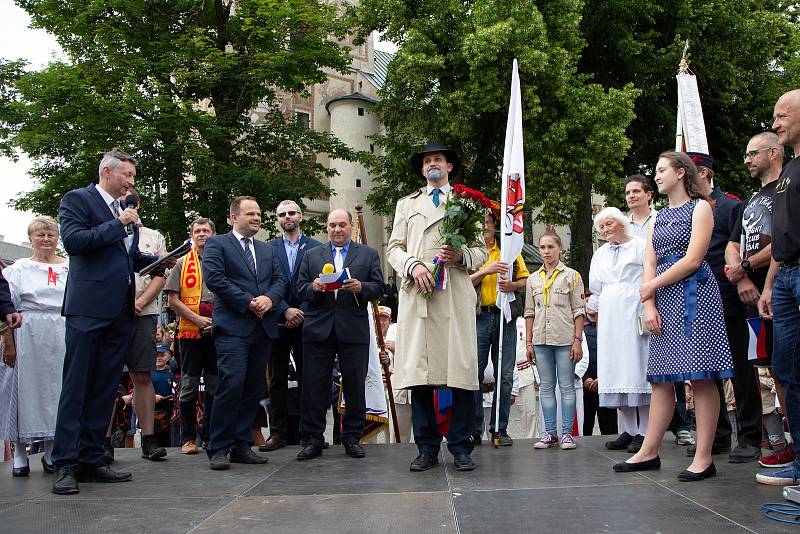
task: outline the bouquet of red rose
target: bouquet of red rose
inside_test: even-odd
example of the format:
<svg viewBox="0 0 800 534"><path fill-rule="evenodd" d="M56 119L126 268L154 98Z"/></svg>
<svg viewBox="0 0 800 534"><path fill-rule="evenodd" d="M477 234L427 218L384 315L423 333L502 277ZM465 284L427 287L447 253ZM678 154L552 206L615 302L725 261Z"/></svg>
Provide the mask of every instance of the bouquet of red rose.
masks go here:
<svg viewBox="0 0 800 534"><path fill-rule="evenodd" d="M466 245L475 242L481 237L483 220L491 205L491 201L480 191L468 188L461 184L456 184L453 189L453 194L449 196L444 206L445 214L440 226L440 230L443 240L443 244L450 245L454 250L459 250ZM435 289L445 289L447 284L447 272L439 257L433 259L434 267L432 272L435 282ZM431 298L434 292L422 294L427 298Z"/></svg>

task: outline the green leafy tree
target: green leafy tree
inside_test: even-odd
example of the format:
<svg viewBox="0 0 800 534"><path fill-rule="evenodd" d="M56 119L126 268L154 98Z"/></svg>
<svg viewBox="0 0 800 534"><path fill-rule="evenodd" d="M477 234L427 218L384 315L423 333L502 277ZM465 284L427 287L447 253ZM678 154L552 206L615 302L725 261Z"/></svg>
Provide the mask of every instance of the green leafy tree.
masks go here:
<svg viewBox="0 0 800 534"><path fill-rule="evenodd" d="M327 80L326 69L342 71L349 66L348 50L330 37L343 37L343 27L334 7L317 0L185 0L158 2L146 0L15 0L32 18L34 26L52 32L70 60L52 63L40 71L26 72L21 61L0 61L0 150L11 156L19 149L33 157L36 189L15 201L18 208L55 215L63 192L96 181L100 154L117 145L139 159L137 186L142 194L145 223L168 233L174 242L185 237L187 219L197 215L209 216L224 229L231 197L242 194L255 195L266 208L285 198L311 198L330 193L328 183L333 171L315 162L317 152L348 160L359 157L334 137L306 129L279 111L275 92L303 93L310 85ZM257 124L249 115L258 107L263 116Z"/></svg>
<svg viewBox="0 0 800 534"><path fill-rule="evenodd" d="M718 183L726 190L743 196L757 187L742 164L742 155L749 137L771 126L772 108L781 92L798 87L798 38L795 2L744 0L667 0L585 0L581 30L588 44L579 64L580 71L591 75L606 87L622 87L632 83L643 92L634 107L636 117L627 132L633 142L625 162L625 173L651 172L661 151L674 149L677 96L675 77L686 39L690 42L689 55L690 67L697 76L709 144L709 150L717 160Z"/></svg>
<svg viewBox="0 0 800 534"><path fill-rule="evenodd" d="M499 194L512 62L517 57L522 90L528 208L540 206L539 220L554 224L572 224L572 264L586 274L592 248L591 191L605 192L621 170L621 162L630 143L624 132L633 117L632 108L637 91L629 86L608 90L576 70L584 45L579 30L582 2L519 0L435 1L364 0L355 14L356 25L364 32L379 30L399 48L390 66L378 112L388 132L377 140L386 154L375 160L373 167L381 182L370 197L373 206L390 214L395 200L421 186L408 169L407 158L427 138L437 139L461 153L465 164L464 182L497 199Z"/></svg>

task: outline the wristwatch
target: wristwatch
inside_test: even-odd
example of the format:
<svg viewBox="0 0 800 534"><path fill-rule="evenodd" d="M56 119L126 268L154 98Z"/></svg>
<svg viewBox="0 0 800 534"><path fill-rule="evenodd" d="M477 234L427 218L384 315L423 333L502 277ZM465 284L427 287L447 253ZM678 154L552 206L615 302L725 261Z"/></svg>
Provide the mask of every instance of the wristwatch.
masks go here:
<svg viewBox="0 0 800 534"><path fill-rule="evenodd" d="M749 259L743 259L740 264L742 269L748 274L752 274L752 268Z"/></svg>

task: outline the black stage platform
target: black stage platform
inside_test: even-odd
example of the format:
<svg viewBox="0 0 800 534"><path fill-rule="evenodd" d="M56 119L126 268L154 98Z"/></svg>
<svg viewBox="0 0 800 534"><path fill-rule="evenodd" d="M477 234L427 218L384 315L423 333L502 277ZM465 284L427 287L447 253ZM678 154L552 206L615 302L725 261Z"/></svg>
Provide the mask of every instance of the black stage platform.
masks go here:
<svg viewBox="0 0 800 534"><path fill-rule="evenodd" d="M437 532L485 533L490 532L602 532L617 533L666 532L787 532L798 528L764 519L759 506L765 501L783 502L780 488L755 484L756 464L729 464L726 457L717 457L718 477L699 483L678 482L675 475L689 464L684 448L665 441L661 471L638 474L614 474L610 466L628 455L604 450L604 437L579 438L576 451L534 450L530 440L517 440L513 447L496 449L483 443L473 454L478 469L466 474L454 470L450 453L442 452L443 463L426 473L411 473L407 467L416 454L415 445L366 445L367 457L360 460L347 457L339 445L326 450L321 458L306 462L295 461L296 446L269 453L270 463L260 466L233 465L229 471L210 472L205 455L184 456L172 448L166 461L157 463L141 460L134 449L117 450L115 469L133 472L134 482L118 484L82 483L80 495L64 497L50 494L51 475L43 474L38 455L32 457L32 472L29 478L11 479L11 463L5 463L0 481L0 532L161 533L206 532L411 532L418 534Z"/></svg>

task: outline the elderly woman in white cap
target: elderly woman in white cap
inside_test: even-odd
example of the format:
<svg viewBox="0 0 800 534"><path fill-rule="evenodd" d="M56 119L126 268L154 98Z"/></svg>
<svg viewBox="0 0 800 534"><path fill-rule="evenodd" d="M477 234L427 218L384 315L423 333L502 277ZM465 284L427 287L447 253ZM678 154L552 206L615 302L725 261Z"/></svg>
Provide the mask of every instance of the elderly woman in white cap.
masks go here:
<svg viewBox="0 0 800 534"><path fill-rule="evenodd" d="M643 324L639 289L642 282L646 240L630 235L628 219L616 207L608 207L599 212L594 219L595 229L607 243L594 252L590 267L589 288L592 294L586 305L588 313L597 315L597 381L589 387L599 393L600 406L618 408L622 432L617 439L606 443L607 448L613 450L626 449L631 452L637 452L641 446L647 426L651 389L646 379L648 357L649 335Z"/></svg>

